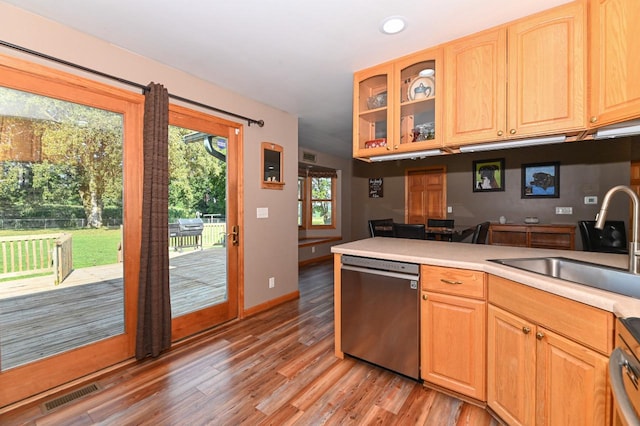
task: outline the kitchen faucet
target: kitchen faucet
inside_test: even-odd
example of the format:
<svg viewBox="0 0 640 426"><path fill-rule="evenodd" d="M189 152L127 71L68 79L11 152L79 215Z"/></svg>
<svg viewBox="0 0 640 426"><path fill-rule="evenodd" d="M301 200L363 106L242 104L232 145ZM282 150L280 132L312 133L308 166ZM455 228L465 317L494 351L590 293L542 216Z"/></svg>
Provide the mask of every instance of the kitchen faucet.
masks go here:
<svg viewBox="0 0 640 426"><path fill-rule="evenodd" d="M639 219L640 215L640 198L629 186L619 185L612 188L605 194L600 211L596 216L596 221L595 228L602 230L604 226L609 205L612 195L619 191L625 193L631 198L633 211L632 215L633 237L629 245L629 272L636 274L640 274L640 223Z"/></svg>

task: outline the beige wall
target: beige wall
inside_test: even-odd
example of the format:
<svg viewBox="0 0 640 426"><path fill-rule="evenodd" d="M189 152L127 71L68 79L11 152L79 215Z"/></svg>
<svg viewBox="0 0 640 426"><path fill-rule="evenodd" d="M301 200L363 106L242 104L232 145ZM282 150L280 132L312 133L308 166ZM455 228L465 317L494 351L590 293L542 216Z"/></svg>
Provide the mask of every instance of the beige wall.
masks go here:
<svg viewBox="0 0 640 426"><path fill-rule="evenodd" d="M581 142L479 153L433 157L420 160L408 160L379 163L355 162L352 184L353 197L352 219L353 239L368 238L367 220L390 217L399 222L404 222L404 176L406 168L417 168L432 165L445 165L447 169L447 205L454 209L447 217L462 225L473 225L486 220L497 222L500 216L504 215L509 223L520 223L528 216L537 216L541 223L556 223L575 224L580 220L592 220L599 209L603 196L609 188L621 184L628 185L630 180L630 161L637 159L640 145L640 137L634 137L591 142ZM540 199L521 199L521 164L560 161L560 198ZM472 192L472 161L477 160L496 159L505 158L505 192ZM607 218L629 221L629 200L623 195L615 195ZM384 198L368 199L368 181L369 177L384 177ZM573 215L555 215L555 206L573 208ZM584 205L584 196L598 196L598 205ZM582 245L578 234L575 247L580 250Z"/></svg>
<svg viewBox="0 0 640 426"><path fill-rule="evenodd" d="M297 117L246 98L180 71L161 64L9 5L0 2L0 14L2 21L0 28L0 38L4 41L53 56L131 81L145 85L151 82L161 83L173 94L252 118L265 120L265 126L261 128L255 125L249 126L243 121L244 130L244 222L241 229L245 250L245 308L249 308L297 290L298 284L297 266L296 187L298 150L297 145ZM260 145L262 141L276 142L284 147L284 180L286 184L283 191L260 189ZM0 46L0 53L17 57L134 91L138 90L107 80L8 49ZM257 207L268 207L269 219L256 219ZM268 277L275 277L277 286L273 289L268 289ZM224 119L241 122L228 116L218 115Z"/></svg>

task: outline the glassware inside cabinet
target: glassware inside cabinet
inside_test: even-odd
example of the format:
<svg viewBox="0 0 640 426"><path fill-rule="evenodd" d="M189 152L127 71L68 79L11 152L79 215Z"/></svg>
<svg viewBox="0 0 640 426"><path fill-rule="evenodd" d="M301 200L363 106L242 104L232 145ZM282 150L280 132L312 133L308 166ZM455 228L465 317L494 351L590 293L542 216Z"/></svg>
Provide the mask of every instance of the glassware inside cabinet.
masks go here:
<svg viewBox="0 0 640 426"><path fill-rule="evenodd" d="M370 77L359 82L358 117L358 149L362 149L385 148L387 144L387 131L388 111L387 100L388 78L388 74L381 74Z"/></svg>
<svg viewBox="0 0 640 426"><path fill-rule="evenodd" d="M427 60L413 64L402 69L400 75L401 80L400 97L401 106L400 119L400 144L407 144L435 140L436 136L436 60Z"/></svg>

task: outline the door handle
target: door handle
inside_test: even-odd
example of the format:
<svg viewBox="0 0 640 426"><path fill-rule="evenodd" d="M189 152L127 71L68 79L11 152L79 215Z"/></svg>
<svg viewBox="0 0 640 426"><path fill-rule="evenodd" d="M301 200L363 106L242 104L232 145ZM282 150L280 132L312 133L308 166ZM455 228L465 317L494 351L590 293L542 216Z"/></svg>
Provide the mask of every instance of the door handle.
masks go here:
<svg viewBox="0 0 640 426"><path fill-rule="evenodd" d="M239 245L239 226L237 225L233 225L231 229L231 231L228 235L228 236L231 240L232 245L237 246Z"/></svg>

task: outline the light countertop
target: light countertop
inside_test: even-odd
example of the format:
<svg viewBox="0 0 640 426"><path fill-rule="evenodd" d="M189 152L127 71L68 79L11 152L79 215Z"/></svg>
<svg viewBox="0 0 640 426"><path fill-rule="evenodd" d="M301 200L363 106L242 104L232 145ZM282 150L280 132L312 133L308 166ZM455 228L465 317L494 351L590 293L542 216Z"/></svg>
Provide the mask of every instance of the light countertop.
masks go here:
<svg viewBox="0 0 640 426"><path fill-rule="evenodd" d="M526 271L488 261L488 259L495 259L541 257L563 257L626 269L628 265L628 256L624 255L575 251L538 249L490 245L477 245L466 243L457 243L393 238L375 237L333 246L331 252L335 253L448 267L482 271L508 279L614 313L617 317L640 317L640 299L629 297ZM640 276L638 276L638 284L640 287Z"/></svg>

